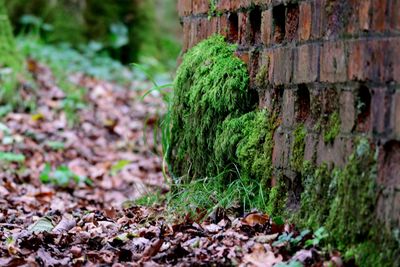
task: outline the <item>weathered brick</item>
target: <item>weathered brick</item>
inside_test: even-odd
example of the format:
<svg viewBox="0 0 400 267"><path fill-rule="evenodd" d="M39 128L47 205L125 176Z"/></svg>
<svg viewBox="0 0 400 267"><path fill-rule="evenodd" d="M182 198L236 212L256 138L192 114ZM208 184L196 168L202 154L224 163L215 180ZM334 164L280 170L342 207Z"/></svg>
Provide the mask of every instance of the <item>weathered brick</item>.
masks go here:
<svg viewBox="0 0 400 267"><path fill-rule="evenodd" d="M294 67L293 82L298 84L299 83L306 83L315 82L318 77L319 51L319 44L307 44L300 46L295 50L294 57Z"/></svg>
<svg viewBox="0 0 400 267"><path fill-rule="evenodd" d="M284 139L285 141L285 135L281 130L279 127L275 132L274 135L273 140L274 138L274 145L272 155L272 164L277 168L282 168L284 165L284 149L285 144Z"/></svg>
<svg viewBox="0 0 400 267"><path fill-rule="evenodd" d="M371 6L371 0L362 0L364 1L359 1L359 7L358 11L359 17L359 22L360 30L364 31L368 31L370 28L371 18L370 14Z"/></svg>
<svg viewBox="0 0 400 267"><path fill-rule="evenodd" d="M311 2L312 13L311 11L312 16L311 35L312 39L318 39L322 36L322 32L324 28L323 26L324 22L324 18L323 14L326 12L324 12L325 4L325 0L321 0L319 1L315 1Z"/></svg>
<svg viewBox="0 0 400 267"><path fill-rule="evenodd" d="M400 53L400 37L396 37L398 38L389 39L389 50L391 54L390 57L391 61L389 64L392 66L393 70L392 76L394 81L400 83L400 59L399 61Z"/></svg>
<svg viewBox="0 0 400 267"><path fill-rule="evenodd" d="M362 81L366 79L366 65L368 53L367 52L367 43L364 41L356 41L352 42L349 42L348 45L349 52L348 77L351 80L357 80Z"/></svg>
<svg viewBox="0 0 400 267"><path fill-rule="evenodd" d="M400 0L392 0L391 5L389 9L390 13L390 28L393 30L400 31L400 11L399 13L400 7Z"/></svg>
<svg viewBox="0 0 400 267"><path fill-rule="evenodd" d="M206 35L210 36L215 34L218 33L218 24L219 20L218 17L212 17L210 20L208 27L208 34Z"/></svg>
<svg viewBox="0 0 400 267"><path fill-rule="evenodd" d="M217 4L217 10L221 11L230 10L231 10L231 2L233 1L227 0L219 0Z"/></svg>
<svg viewBox="0 0 400 267"><path fill-rule="evenodd" d="M226 15L226 14L223 15L218 17L218 33L226 37L228 36L229 32L229 24L228 19Z"/></svg>
<svg viewBox="0 0 400 267"><path fill-rule="evenodd" d="M300 5L299 24L299 32L300 40L306 41L310 39L311 33L312 18L311 5L309 2L301 2Z"/></svg>
<svg viewBox="0 0 400 267"><path fill-rule="evenodd" d="M397 91L393 96L393 100L391 114L391 123L393 126L395 135L398 140L400 140L400 92Z"/></svg>
<svg viewBox="0 0 400 267"><path fill-rule="evenodd" d="M250 32L251 34L249 19L249 14L245 12L241 12L238 17L239 23L239 44L243 46L247 46L249 44L250 38Z"/></svg>
<svg viewBox="0 0 400 267"><path fill-rule="evenodd" d="M339 136L335 138L334 143L330 144L325 143L323 139L325 138L321 135L318 143L317 150L317 164L319 165L323 163L329 163L334 165L338 167L343 167L347 161L349 155L353 152L354 148L354 143L352 138L347 138Z"/></svg>
<svg viewBox="0 0 400 267"><path fill-rule="evenodd" d="M192 10L192 0L178 0L178 5L177 3L178 11L179 16L187 16L191 14Z"/></svg>
<svg viewBox="0 0 400 267"><path fill-rule="evenodd" d="M372 0L372 29L375 31L384 32L387 27L388 22L386 14L387 10L387 1L389 0Z"/></svg>
<svg viewBox="0 0 400 267"><path fill-rule="evenodd" d="M318 135L310 133L308 133L305 139L305 143L304 160L307 161L314 163L315 161L316 153L316 149L318 142Z"/></svg>
<svg viewBox="0 0 400 267"><path fill-rule="evenodd" d="M260 62L260 67L261 69L263 65L267 72L266 75L266 84L272 84L273 82L273 75L274 61L273 57L272 50L264 50L261 55Z"/></svg>
<svg viewBox="0 0 400 267"><path fill-rule="evenodd" d="M275 85L286 84L290 82L292 78L293 55L293 51L292 48L288 47L285 47L281 48L277 48L273 50L273 82Z"/></svg>
<svg viewBox="0 0 400 267"><path fill-rule="evenodd" d="M241 59L248 67L248 71L250 68L250 57L249 52L239 51L238 51L235 53L237 57Z"/></svg>
<svg viewBox="0 0 400 267"><path fill-rule="evenodd" d="M339 115L340 113L341 128L341 132L346 133L351 133L354 128L355 124L355 120L356 114L355 104L354 93L350 91L342 91L340 95L340 110Z"/></svg>
<svg viewBox="0 0 400 267"><path fill-rule="evenodd" d="M184 19L183 22L183 39L182 48L183 52L186 52L190 46L191 32L191 24L190 20L186 19Z"/></svg>
<svg viewBox="0 0 400 267"><path fill-rule="evenodd" d="M390 126L391 118L390 114L391 106L391 100L389 92L384 88L375 88L371 91L373 91L371 103L371 113L372 129L374 133L379 134L383 134L391 132Z"/></svg>
<svg viewBox="0 0 400 267"><path fill-rule="evenodd" d="M209 1L207 0L192 0L192 3L193 13L198 14L203 13L207 13L209 10Z"/></svg>
<svg viewBox="0 0 400 267"><path fill-rule="evenodd" d="M378 39L376 40L370 40L367 44L369 49L365 51L365 55L368 59L366 63L368 79L372 81L381 82L392 80L393 74L392 70L391 65L396 64L397 56L392 57L392 51L389 50L391 41L387 39Z"/></svg>
<svg viewBox="0 0 400 267"><path fill-rule="evenodd" d="M296 118L295 113L295 106L296 96L294 90L286 89L285 89L283 94L282 111L282 124L285 128L289 128L293 126L295 122Z"/></svg>
<svg viewBox="0 0 400 267"><path fill-rule="evenodd" d="M291 4L287 6L286 18L285 33L285 39L290 42L297 39L298 30L299 22L299 8L298 4Z"/></svg>
<svg viewBox="0 0 400 267"><path fill-rule="evenodd" d="M264 12L263 10L262 15L261 36L263 44L268 46L271 42L273 26L272 11L271 9L265 11Z"/></svg>
<svg viewBox="0 0 400 267"><path fill-rule="evenodd" d="M320 80L324 82L342 82L346 81L347 77L346 59L345 55L346 55L344 47L344 43L341 41L337 41L335 42L326 42L322 45L320 59Z"/></svg>

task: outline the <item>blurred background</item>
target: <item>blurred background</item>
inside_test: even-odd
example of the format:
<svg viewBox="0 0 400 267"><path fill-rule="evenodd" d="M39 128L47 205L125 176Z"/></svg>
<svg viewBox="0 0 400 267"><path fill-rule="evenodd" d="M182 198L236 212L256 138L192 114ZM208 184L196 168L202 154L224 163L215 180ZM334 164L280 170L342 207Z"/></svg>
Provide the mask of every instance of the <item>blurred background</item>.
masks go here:
<svg viewBox="0 0 400 267"><path fill-rule="evenodd" d="M85 55L85 58L102 58L97 64L115 64L116 61L125 65L132 63L140 63L142 68L154 75L173 73L181 47L181 40L179 20L176 10L176 0L40 0L6 0L6 6L19 47L28 54L33 54L36 58L51 57L51 49L58 45L58 55L63 56L60 50L65 50L64 57L77 52ZM94 76L108 75L109 69L102 70L90 65L97 62L91 61L86 68L93 68L86 71ZM51 46L46 49L46 44ZM112 60L106 61L105 57ZM81 68L85 66L74 66Z"/></svg>

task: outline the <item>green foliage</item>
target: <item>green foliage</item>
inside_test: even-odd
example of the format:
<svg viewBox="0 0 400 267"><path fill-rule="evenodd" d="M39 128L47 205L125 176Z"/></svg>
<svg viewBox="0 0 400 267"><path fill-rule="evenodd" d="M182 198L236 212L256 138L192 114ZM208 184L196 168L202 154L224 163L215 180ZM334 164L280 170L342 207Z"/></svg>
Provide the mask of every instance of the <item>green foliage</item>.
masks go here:
<svg viewBox="0 0 400 267"><path fill-rule="evenodd" d="M324 133L324 141L327 143L332 143L339 133L340 131L340 124L341 124L340 120L340 116L338 112L336 111L330 115L328 122L325 126Z"/></svg>
<svg viewBox="0 0 400 267"><path fill-rule="evenodd" d="M265 209L266 202L268 201L268 192L265 188L259 181L250 179L245 177L240 177L230 183L226 183L225 176L222 172L219 176L194 180L189 183L174 185L170 194L167 198L167 205L169 213L176 214L189 215L193 217L198 217L200 212L200 214L207 215L219 208L232 209L243 213L253 208L261 210Z"/></svg>
<svg viewBox="0 0 400 267"><path fill-rule="evenodd" d="M40 177L39 178L41 182L47 184L51 184L62 187L67 187L71 182L75 182L77 184L83 182L91 186L93 182L88 178L86 177L82 177L74 173L66 166L60 166L53 170L52 169L50 165L51 164L46 164L44 170L40 173Z"/></svg>
<svg viewBox="0 0 400 267"><path fill-rule="evenodd" d="M314 229L323 225L330 234L329 240L341 250L349 251L348 256L354 257L360 266L375 266L378 261L380 266L390 266L399 251L397 243L391 235L380 224L375 215L375 207L377 195L376 180L377 175L376 152L371 150L370 145L367 139L360 139L344 168L331 170L324 164L318 167L313 166L309 163L304 163L303 180L304 192L301 198L301 208L296 221L301 225L310 227Z"/></svg>
<svg viewBox="0 0 400 267"><path fill-rule="evenodd" d="M291 167L295 170L299 172L301 172L303 165L304 158L305 144L305 138L307 133L306 129L303 124L300 124L295 130L293 133L294 138L293 147L293 151L291 155Z"/></svg>
<svg viewBox="0 0 400 267"><path fill-rule="evenodd" d="M171 118L171 144L167 158L172 167L172 173L177 176L183 176L196 178L217 175L220 171L214 162L214 145L218 128L228 116L234 118L246 113L254 107L255 102L249 97L248 84L249 79L245 64L233 55L236 46L227 45L222 36L212 36L187 52L179 69L174 84L174 94Z"/></svg>
<svg viewBox="0 0 400 267"><path fill-rule="evenodd" d="M25 156L21 154L18 154L10 152L0 152L0 161L13 162L24 162L25 160Z"/></svg>

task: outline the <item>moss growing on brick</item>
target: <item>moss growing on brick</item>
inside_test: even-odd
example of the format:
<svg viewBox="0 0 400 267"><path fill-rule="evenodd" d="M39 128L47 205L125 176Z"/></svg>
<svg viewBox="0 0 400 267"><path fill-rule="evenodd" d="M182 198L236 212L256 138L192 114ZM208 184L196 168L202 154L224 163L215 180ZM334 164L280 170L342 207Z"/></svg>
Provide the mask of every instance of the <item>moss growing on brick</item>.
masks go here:
<svg viewBox="0 0 400 267"><path fill-rule="evenodd" d="M360 266L378 266L391 266L395 256L399 252L395 241L391 235L387 234L375 217L375 207L377 195L376 180L377 172L375 151L371 149L368 140L361 139L344 168L331 170L326 164L316 167L307 162L303 171L303 179L304 190L301 200L301 208L295 220L303 226L315 229L324 224L330 234L331 242L340 249L347 252L348 256L354 257Z"/></svg>
<svg viewBox="0 0 400 267"><path fill-rule="evenodd" d="M268 69L266 65L262 65L260 68L260 69L256 75L255 79L255 83L259 88L263 88L268 84L267 77L266 77L268 73Z"/></svg>
<svg viewBox="0 0 400 267"><path fill-rule="evenodd" d="M339 112L335 111L337 112L335 112L331 114L327 123L324 128L324 141L327 143L332 143L339 133L340 131L340 123L341 125L340 119Z"/></svg>
<svg viewBox="0 0 400 267"><path fill-rule="evenodd" d="M293 153L292 151L290 162L291 160L291 167L298 172L301 172L303 166L305 147L305 139L307 132L303 124L301 124L294 130L293 134L294 138L293 145Z"/></svg>
<svg viewBox="0 0 400 267"><path fill-rule="evenodd" d="M179 69L174 84L174 97L171 116L172 124L170 146L166 159L171 163L173 175L181 177L185 176L193 178L214 176L221 171L215 163L214 152L214 147L217 131L227 117L234 118L253 110L257 101L248 90L249 78L246 66L240 59L234 56L235 46L227 44L222 36L215 36L203 41L187 52Z"/></svg>

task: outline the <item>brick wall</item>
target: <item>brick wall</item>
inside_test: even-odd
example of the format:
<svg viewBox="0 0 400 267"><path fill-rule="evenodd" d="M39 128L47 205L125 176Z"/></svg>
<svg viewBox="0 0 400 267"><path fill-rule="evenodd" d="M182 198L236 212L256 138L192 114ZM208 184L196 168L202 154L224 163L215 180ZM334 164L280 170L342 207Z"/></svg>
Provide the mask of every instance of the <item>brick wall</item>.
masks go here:
<svg viewBox="0 0 400 267"><path fill-rule="evenodd" d="M216 0L216 10L210 10L209 0L179 0L178 7L184 34L184 51L193 46L201 40L215 33L225 35L229 41L238 44L237 55L247 63L251 76L251 88L259 93L260 105L279 115L282 122L274 137L275 145L273 155L273 162L275 169L295 185L300 178L298 172L291 167L290 160L294 139L293 132L299 124L304 124L307 129L305 154L304 159L318 164L325 162L339 167L344 165L348 156L354 149L355 140L360 136L366 136L374 147L378 147L378 182L382 187L379 202L379 216L400 226L400 0L300 0L296 1L284 0ZM330 142L324 141L324 126L329 125L330 116L336 113L340 117L340 133Z"/></svg>

